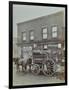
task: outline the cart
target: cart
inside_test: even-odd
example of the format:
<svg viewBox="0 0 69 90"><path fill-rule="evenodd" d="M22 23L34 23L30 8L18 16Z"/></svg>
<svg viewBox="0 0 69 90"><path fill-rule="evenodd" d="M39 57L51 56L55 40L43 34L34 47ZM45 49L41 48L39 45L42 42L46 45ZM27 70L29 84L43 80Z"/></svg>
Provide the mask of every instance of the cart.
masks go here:
<svg viewBox="0 0 69 90"><path fill-rule="evenodd" d="M51 76L54 75L54 74L56 70L56 64L52 57L51 57L48 49L46 52L38 50L34 51L33 52L33 64L31 66L31 70L34 75L38 75L40 72L44 72L42 73L47 76Z"/></svg>

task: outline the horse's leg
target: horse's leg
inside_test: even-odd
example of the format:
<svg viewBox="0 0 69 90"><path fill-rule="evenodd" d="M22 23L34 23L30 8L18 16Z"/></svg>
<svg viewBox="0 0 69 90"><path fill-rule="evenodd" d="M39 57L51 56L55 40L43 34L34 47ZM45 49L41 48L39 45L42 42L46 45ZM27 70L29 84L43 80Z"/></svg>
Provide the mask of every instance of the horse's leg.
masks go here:
<svg viewBox="0 0 69 90"><path fill-rule="evenodd" d="M22 72L23 70L23 63L22 65Z"/></svg>
<svg viewBox="0 0 69 90"><path fill-rule="evenodd" d="M24 69L25 67L25 72L27 69L27 64L25 64Z"/></svg>
<svg viewBox="0 0 69 90"><path fill-rule="evenodd" d="M22 61L21 67L22 65L22 71L24 71L24 62Z"/></svg>
<svg viewBox="0 0 69 90"><path fill-rule="evenodd" d="M20 64L18 62L17 64L17 71L21 72L20 71L20 67L19 69Z"/></svg>
<svg viewBox="0 0 69 90"><path fill-rule="evenodd" d="M31 73L31 63L29 66L30 71Z"/></svg>
<svg viewBox="0 0 69 90"><path fill-rule="evenodd" d="M26 63L25 65L25 71L26 69Z"/></svg>
<svg viewBox="0 0 69 90"><path fill-rule="evenodd" d="M19 73L20 71L19 65L20 66L18 63L18 69Z"/></svg>
<svg viewBox="0 0 69 90"><path fill-rule="evenodd" d="M29 66L29 72L31 72L31 64L27 65Z"/></svg>
<svg viewBox="0 0 69 90"><path fill-rule="evenodd" d="M24 64L22 64L22 71L24 71Z"/></svg>

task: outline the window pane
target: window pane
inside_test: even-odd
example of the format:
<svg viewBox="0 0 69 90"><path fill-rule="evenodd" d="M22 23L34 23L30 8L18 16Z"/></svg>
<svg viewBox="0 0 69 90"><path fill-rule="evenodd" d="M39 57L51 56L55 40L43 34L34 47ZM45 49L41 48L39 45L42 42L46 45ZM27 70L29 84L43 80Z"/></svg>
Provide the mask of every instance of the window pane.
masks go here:
<svg viewBox="0 0 69 90"><path fill-rule="evenodd" d="M43 34L43 39L46 39L47 38L47 34Z"/></svg>
<svg viewBox="0 0 69 90"><path fill-rule="evenodd" d="M44 28L43 31L43 33L47 33L47 28Z"/></svg>
<svg viewBox="0 0 69 90"><path fill-rule="evenodd" d="M56 27L52 27L52 32L57 31L57 27L55 26Z"/></svg>
<svg viewBox="0 0 69 90"><path fill-rule="evenodd" d="M30 34L32 37L34 33L33 32L32 30L30 33Z"/></svg>
<svg viewBox="0 0 69 90"><path fill-rule="evenodd" d="M23 33L23 36L26 37L26 33Z"/></svg>
<svg viewBox="0 0 69 90"><path fill-rule="evenodd" d="M53 32L52 35L52 37L57 37L57 32Z"/></svg>
<svg viewBox="0 0 69 90"><path fill-rule="evenodd" d="M34 38L34 36L31 36L30 39L33 40Z"/></svg>
<svg viewBox="0 0 69 90"><path fill-rule="evenodd" d="M23 40L26 40L26 37L23 37Z"/></svg>

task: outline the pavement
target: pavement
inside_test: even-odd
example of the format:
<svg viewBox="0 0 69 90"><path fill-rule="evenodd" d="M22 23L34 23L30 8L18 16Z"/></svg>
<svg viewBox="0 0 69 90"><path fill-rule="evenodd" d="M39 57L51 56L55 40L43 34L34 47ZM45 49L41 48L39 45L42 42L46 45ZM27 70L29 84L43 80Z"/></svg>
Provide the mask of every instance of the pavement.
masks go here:
<svg viewBox="0 0 69 90"><path fill-rule="evenodd" d="M56 76L50 77L44 76L43 74L39 75L36 76L31 73L27 72L28 73L25 73L21 71L22 72L17 72L16 70L16 66L17 65L13 64L13 86L26 85L32 85L41 84L45 84L58 83L64 83L66 81L58 79L57 80Z"/></svg>

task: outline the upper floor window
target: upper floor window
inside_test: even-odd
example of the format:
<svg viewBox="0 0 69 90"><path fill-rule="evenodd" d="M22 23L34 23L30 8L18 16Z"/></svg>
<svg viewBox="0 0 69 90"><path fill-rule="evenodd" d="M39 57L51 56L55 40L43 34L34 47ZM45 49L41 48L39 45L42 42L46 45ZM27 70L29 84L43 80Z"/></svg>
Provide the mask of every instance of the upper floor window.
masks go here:
<svg viewBox="0 0 69 90"><path fill-rule="evenodd" d="M34 31L30 31L30 40L34 40Z"/></svg>
<svg viewBox="0 0 69 90"><path fill-rule="evenodd" d="M52 37L55 38L57 37L57 26L53 26L52 29Z"/></svg>
<svg viewBox="0 0 69 90"><path fill-rule="evenodd" d="M22 40L26 40L26 32L23 32L22 35Z"/></svg>
<svg viewBox="0 0 69 90"><path fill-rule="evenodd" d="M42 33L43 35L43 39L47 39L47 27L46 27L44 28L43 29Z"/></svg>

